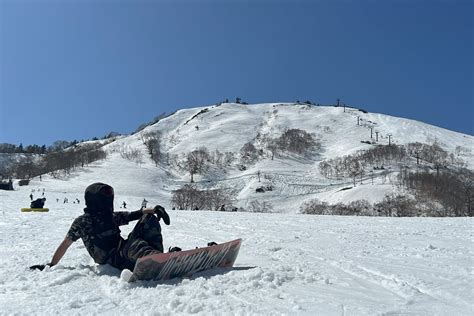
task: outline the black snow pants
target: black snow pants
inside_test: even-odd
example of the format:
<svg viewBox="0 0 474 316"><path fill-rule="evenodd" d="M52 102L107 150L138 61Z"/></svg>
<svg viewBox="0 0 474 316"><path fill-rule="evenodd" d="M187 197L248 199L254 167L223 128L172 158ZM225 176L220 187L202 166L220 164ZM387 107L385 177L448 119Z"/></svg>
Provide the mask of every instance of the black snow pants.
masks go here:
<svg viewBox="0 0 474 316"><path fill-rule="evenodd" d="M120 265L122 269L126 268L132 271L138 258L148 255L158 253L163 253L163 242L159 220L155 215L149 214L144 214L139 220L130 234L127 239L122 241L119 250L119 256L122 260Z"/></svg>

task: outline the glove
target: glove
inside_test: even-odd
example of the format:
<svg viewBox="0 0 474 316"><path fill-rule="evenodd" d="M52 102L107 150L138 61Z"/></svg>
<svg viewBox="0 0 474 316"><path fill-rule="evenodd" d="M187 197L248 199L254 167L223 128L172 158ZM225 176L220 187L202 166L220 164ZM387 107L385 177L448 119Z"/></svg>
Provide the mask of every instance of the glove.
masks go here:
<svg viewBox="0 0 474 316"><path fill-rule="evenodd" d="M176 247L169 247L169 251L167 252L173 252L182 251L182 249L178 247L174 246Z"/></svg>
<svg viewBox="0 0 474 316"><path fill-rule="evenodd" d="M158 218L158 221L161 217L166 225L170 225L170 218L168 214L162 206L158 205L154 207L154 214L156 214Z"/></svg>
<svg viewBox="0 0 474 316"><path fill-rule="evenodd" d="M42 271L47 267L45 266L50 266L50 264L41 264L39 265L34 265L29 267L31 271L32 270L38 270Z"/></svg>

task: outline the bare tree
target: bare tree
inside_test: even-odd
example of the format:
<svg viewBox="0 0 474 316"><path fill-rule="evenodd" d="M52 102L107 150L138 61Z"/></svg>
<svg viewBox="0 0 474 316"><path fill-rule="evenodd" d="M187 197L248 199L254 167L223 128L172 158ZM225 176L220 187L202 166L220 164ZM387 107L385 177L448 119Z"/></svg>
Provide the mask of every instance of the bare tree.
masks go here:
<svg viewBox="0 0 474 316"><path fill-rule="evenodd" d="M353 179L354 188L356 185L356 179L357 175L361 174L362 170L361 164L360 164L358 160L352 159L351 158L349 166L348 173Z"/></svg>
<svg viewBox="0 0 474 316"><path fill-rule="evenodd" d="M232 152L225 152L224 155L223 162L223 166L230 166L236 159L235 154Z"/></svg>
<svg viewBox="0 0 474 316"><path fill-rule="evenodd" d="M244 144L240 151L241 156L241 160L245 163L253 163L254 161L258 159L258 151L254 145L250 142Z"/></svg>
<svg viewBox="0 0 474 316"><path fill-rule="evenodd" d="M198 209L208 209L216 211L220 210L224 206L230 206L234 192L230 189L226 188L219 188L207 190L200 190L193 184L186 184L180 189L173 191L171 202L173 206L179 209L189 209L193 210Z"/></svg>
<svg viewBox="0 0 474 316"><path fill-rule="evenodd" d="M329 205L327 202L323 202L316 199L312 199L303 203L300 208L300 212L304 214L324 215L329 213L327 213L329 209Z"/></svg>
<svg viewBox="0 0 474 316"><path fill-rule="evenodd" d="M388 216L404 217L415 216L417 215L416 201L409 197L404 195L387 194L383 201L379 202L374 205L375 210L383 215Z"/></svg>
<svg viewBox="0 0 474 316"><path fill-rule="evenodd" d="M273 211L273 206L270 202L264 201L260 202L257 200L252 200L251 202L250 200L249 207L248 205L250 211L253 212L265 213L269 213Z"/></svg>
<svg viewBox="0 0 474 316"><path fill-rule="evenodd" d="M298 154L303 154L312 151L315 147L319 145L314 139L311 134L303 130L299 129L288 129L278 138L277 142L280 149Z"/></svg>
<svg viewBox="0 0 474 316"><path fill-rule="evenodd" d="M278 144L276 140L271 138L267 140L265 144L267 150L269 150L271 154L271 160L273 160L278 151Z"/></svg>
<svg viewBox="0 0 474 316"><path fill-rule="evenodd" d="M195 174L201 174L206 171L209 166L210 155L206 147L201 147L187 154L186 160L184 166L186 170L190 173L191 180L189 181L192 183L194 182L194 178L193 178Z"/></svg>
<svg viewBox="0 0 474 316"><path fill-rule="evenodd" d="M133 161L140 165L141 164L143 163L143 154L138 148L124 147L120 153L121 157L128 160Z"/></svg>
<svg viewBox="0 0 474 316"><path fill-rule="evenodd" d="M183 209L181 210L200 208L201 200L199 191L195 185L186 184L181 188L177 190L172 191L172 197L171 202L172 206L178 209Z"/></svg>
<svg viewBox="0 0 474 316"><path fill-rule="evenodd" d="M433 165L437 172L437 176L439 173L440 168L446 167L448 163L448 153L445 151L439 146L435 144L432 146L432 150L430 159L433 164Z"/></svg>
<svg viewBox="0 0 474 316"><path fill-rule="evenodd" d="M425 200L435 202L442 207L442 211L430 210L428 211L430 215L439 216L473 216L474 186L474 172L467 169L462 169L454 171L446 170L442 172L434 173L428 169L420 172L408 172L403 175L402 182L408 189L412 189L418 200Z"/></svg>
<svg viewBox="0 0 474 316"><path fill-rule="evenodd" d="M204 192L207 208L212 210L217 211L221 210L224 206L230 207L232 202L232 197L234 194L233 190L226 188L218 188L214 189L208 190Z"/></svg>
<svg viewBox="0 0 474 316"><path fill-rule="evenodd" d="M20 162L16 164L16 174L18 178L23 179L29 179L39 174L40 174L39 167L37 163L35 163L34 158L30 155L27 156L20 160Z"/></svg>
<svg viewBox="0 0 474 316"><path fill-rule="evenodd" d="M459 173L459 177L461 190L465 206L465 211L463 216L470 216L470 217L474 216L474 172L466 169L462 169Z"/></svg>
<svg viewBox="0 0 474 316"><path fill-rule="evenodd" d="M70 147L65 150L59 151L51 151L42 157L42 159L35 163L37 170L37 174L49 173L54 177L59 177L62 175L68 175L73 170L79 167L83 167L84 165L94 161L106 158L106 153L100 148L101 144L89 144L81 146Z"/></svg>
<svg viewBox="0 0 474 316"><path fill-rule="evenodd" d="M59 141L55 141L50 147L50 151L60 151L65 149L66 148L70 145L70 142L63 140L57 140Z"/></svg>
<svg viewBox="0 0 474 316"><path fill-rule="evenodd" d="M151 159L155 162L155 166L157 166L161 158L161 132L157 131L153 132L143 133L141 137L144 144L147 148L148 152L150 155Z"/></svg>

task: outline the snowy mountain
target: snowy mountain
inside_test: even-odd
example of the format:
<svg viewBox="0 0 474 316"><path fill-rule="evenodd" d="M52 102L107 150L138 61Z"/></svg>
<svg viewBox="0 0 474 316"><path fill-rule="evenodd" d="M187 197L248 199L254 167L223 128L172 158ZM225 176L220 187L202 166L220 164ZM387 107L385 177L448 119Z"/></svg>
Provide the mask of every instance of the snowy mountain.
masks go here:
<svg viewBox="0 0 474 316"><path fill-rule="evenodd" d="M470 170L474 165L472 136L456 133L415 121L351 109L289 104L263 104L257 105L223 104L221 105L181 110L133 135L120 137L102 147L108 154L106 159L95 162L56 178L49 175L34 178L27 187L15 185L15 191L0 191L0 314L74 315L95 314L115 315L182 314L215 315L230 314L363 315L372 314L469 315L473 313L472 235L473 218L415 218L322 216L298 214L300 205L305 201L315 198L331 202L365 199L377 202L387 193L400 190L396 180L399 164L386 165L384 171L376 171L373 180L366 175L353 187L353 178L328 179L320 173L319 163L372 148L378 131L378 144L388 144L388 133L392 143L401 145L415 142L434 143L461 158ZM119 211L124 200L128 209L137 209L145 197L150 205L161 204L169 210L172 225L163 227L164 247L177 246L188 249L204 245L209 241L221 242L243 237L243 245L233 269L202 272L188 279L165 282L139 282L131 284L123 282L117 269L95 264L80 241L73 244L59 265L41 272L26 270L29 265L48 262L57 246L64 238L74 218L82 214L84 188L97 180L111 184L115 190L115 209ZM171 210L171 192L190 182L190 174L178 166L188 152L203 146L210 152L235 153L235 159L220 167L214 162L204 173L194 175L195 184L201 188L229 187L235 190L235 205L246 209L253 200L267 201L273 205L275 214L243 212L185 211ZM301 155L279 151L273 159L262 143L264 139L279 137L285 130L295 128L310 132L320 145L315 151ZM143 142L146 135L157 131L161 132L161 152L166 153L156 166ZM48 213L22 213L18 209L29 205L29 194L47 198ZM243 168L239 150L249 141L264 152ZM134 228L131 224L120 228L124 237ZM273 187L262 193L255 192L258 187ZM402 163L415 167L416 160L410 159Z"/></svg>
<svg viewBox="0 0 474 316"><path fill-rule="evenodd" d="M93 179L114 183L118 177L133 183L133 187L120 187L116 190L130 196L130 192L139 192L139 197L157 197L166 207L171 207L171 192L190 182L190 175L185 169L176 167L185 160L186 154L203 146L214 156L217 150L222 156L225 152L233 155L233 160L225 166L217 167L213 162L205 173L194 175L195 184L202 189L225 187L233 190L233 205L247 210L252 201L257 200L271 203L275 212L297 213L301 204L314 198L331 203L342 202L364 199L372 203L382 200L386 194L401 191L396 180L401 163L385 165L384 170L363 174L354 187L351 177L333 177L328 179L320 173L319 162L349 155L381 145L391 144L402 145L417 142L427 144L436 143L448 153L452 153L470 169L474 167L474 154L471 150L474 146L474 137L454 132L419 122L350 108L275 103L254 105L226 104L181 110L133 135L122 137L103 147L109 154L107 160L98 162L83 170L79 169L74 175L68 186L77 187L78 193ZM319 144L319 149L304 155L280 152L272 159L264 143L265 139L277 138L287 129L299 129L310 133ZM165 153L157 167L152 160L144 143L144 135L160 132L160 151ZM250 141L260 152L257 161L243 164L240 160L242 147ZM125 160L123 153L129 151L139 151L139 159ZM415 159L403 162L403 166L416 167ZM258 187L271 187L262 193L255 192Z"/></svg>

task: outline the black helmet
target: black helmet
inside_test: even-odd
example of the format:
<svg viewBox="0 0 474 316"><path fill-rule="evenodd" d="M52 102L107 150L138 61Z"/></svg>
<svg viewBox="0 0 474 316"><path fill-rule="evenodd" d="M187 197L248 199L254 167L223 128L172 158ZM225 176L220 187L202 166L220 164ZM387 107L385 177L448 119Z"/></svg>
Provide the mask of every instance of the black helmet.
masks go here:
<svg viewBox="0 0 474 316"><path fill-rule="evenodd" d="M91 210L95 210L101 212L108 211L112 212L113 210L114 191L111 186L103 183L93 183L86 188L85 193L85 201L87 208Z"/></svg>

